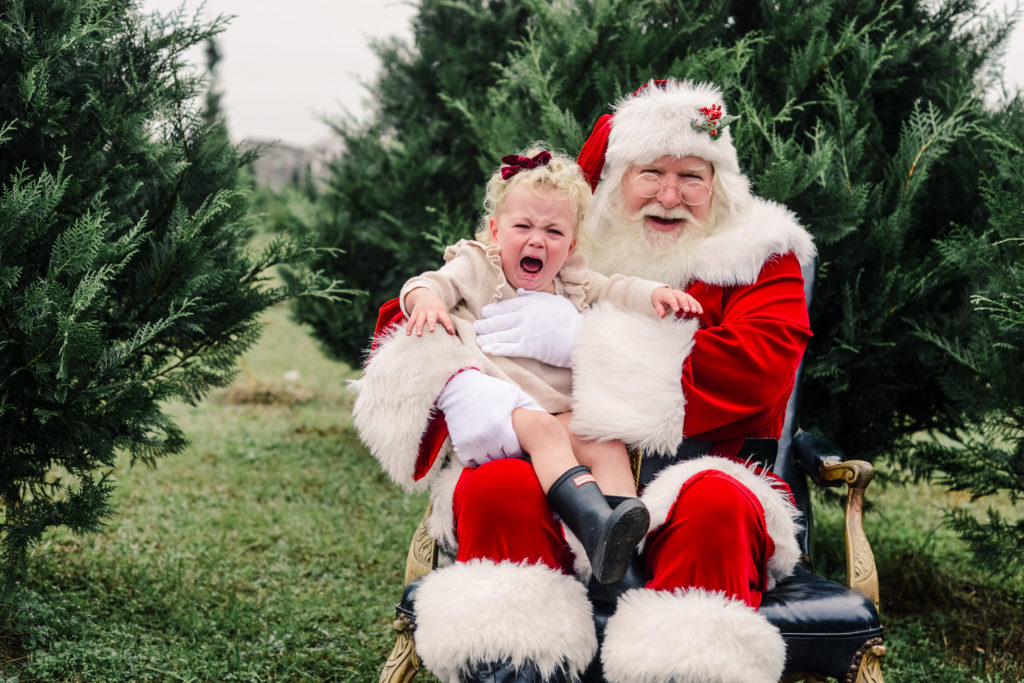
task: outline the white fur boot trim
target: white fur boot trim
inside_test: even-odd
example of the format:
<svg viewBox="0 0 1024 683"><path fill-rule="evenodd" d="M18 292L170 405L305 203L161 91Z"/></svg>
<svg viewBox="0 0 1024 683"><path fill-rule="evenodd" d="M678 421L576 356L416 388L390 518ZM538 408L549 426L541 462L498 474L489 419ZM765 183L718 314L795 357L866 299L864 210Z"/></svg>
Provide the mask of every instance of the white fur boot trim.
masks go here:
<svg viewBox="0 0 1024 683"><path fill-rule="evenodd" d="M670 592L635 589L621 597L615 613L608 622L601 654L605 677L611 683L777 683L785 665L785 644L777 629L743 602L730 599L721 594L695 589Z"/></svg>
<svg viewBox="0 0 1024 683"><path fill-rule="evenodd" d="M415 643L417 651L426 667L442 680L455 682L474 663L508 661L518 666L532 661L546 679L561 671L577 679L593 659L598 648L591 608L583 583L546 566L475 560L434 571L425 578L418 591L415 604L416 620Z"/></svg>
<svg viewBox="0 0 1024 683"><path fill-rule="evenodd" d="M674 453L682 439L685 399L682 392L681 377L683 362L691 350L698 323L695 319L656 318L649 315L628 312L610 305L598 304L585 313L572 355L573 379L573 413L571 427L577 435L589 440L622 440L629 446L660 453Z"/></svg>
<svg viewBox="0 0 1024 683"><path fill-rule="evenodd" d="M751 468L737 461L715 456L706 456L677 463L666 468L644 490L642 500L647 506L651 516L651 532L664 525L678 497L682 485L696 474L706 470L717 470L729 475L750 490L760 502L765 514L766 529L775 546L774 552L768 561L767 589L773 588L777 581L789 575L799 560L801 553L796 537L799 514L788 493L777 480L766 474L758 474Z"/></svg>

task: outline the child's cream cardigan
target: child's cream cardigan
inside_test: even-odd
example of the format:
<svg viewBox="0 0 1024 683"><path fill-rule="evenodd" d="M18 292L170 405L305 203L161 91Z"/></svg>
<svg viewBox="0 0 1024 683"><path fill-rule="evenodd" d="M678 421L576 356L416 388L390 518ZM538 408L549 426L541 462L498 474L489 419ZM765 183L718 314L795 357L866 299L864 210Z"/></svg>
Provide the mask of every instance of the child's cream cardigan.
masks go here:
<svg viewBox="0 0 1024 683"><path fill-rule="evenodd" d="M481 317L481 309L487 304L519 296L506 279L501 266L499 245L467 240L462 240L446 249L444 256L446 263L442 268L412 278L401 288L400 299L403 313L408 314L404 297L414 288L425 287L437 294L448 308L461 345L474 349L479 360L473 364L487 375L513 382L553 415L571 410L572 377L570 369L551 366L532 359L485 355L477 346L473 322ZM584 257L574 252L556 276L554 282L556 294L565 297L581 312L597 301L609 301L628 310L656 315L651 298L653 290L665 284L621 275L606 276L588 269ZM434 334L447 335L439 325Z"/></svg>

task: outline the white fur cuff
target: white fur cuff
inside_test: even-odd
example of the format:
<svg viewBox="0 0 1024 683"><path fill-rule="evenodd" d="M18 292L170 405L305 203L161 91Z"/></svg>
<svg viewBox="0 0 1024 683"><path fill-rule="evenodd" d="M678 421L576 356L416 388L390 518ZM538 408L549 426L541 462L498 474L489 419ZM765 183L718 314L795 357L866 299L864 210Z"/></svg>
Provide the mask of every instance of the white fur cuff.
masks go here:
<svg viewBox="0 0 1024 683"><path fill-rule="evenodd" d="M472 663L510 661L516 667L528 662L534 663L546 679L561 671L577 678L593 660L597 647L591 607L584 586L573 578L545 566L475 560L438 570L428 575L419 589L416 600L416 648L426 667L443 681L455 681Z"/></svg>
<svg viewBox="0 0 1024 683"><path fill-rule="evenodd" d="M649 452L674 453L682 439L685 401L681 384L682 363L691 350L698 323L695 319L656 318L649 315L628 312L600 303L583 316L581 327L572 355L573 379L573 416L570 428L580 437L592 440L620 440Z"/></svg>
<svg viewBox="0 0 1024 683"><path fill-rule="evenodd" d="M667 592L636 589L624 594L607 625L602 652L602 661L605 678L611 683L777 683L785 665L785 643L777 629L743 602L729 599L722 594L696 590Z"/></svg>
<svg viewBox="0 0 1024 683"><path fill-rule="evenodd" d="M428 424L435 401L450 376L459 369L474 365L474 355L458 339L440 331L420 337L406 336L404 327L396 326L390 330L367 363L362 378L350 383L357 396L353 409L353 421L361 439L395 482L411 492L425 490L439 467L417 483L413 478L421 439Z"/></svg>
<svg viewBox="0 0 1024 683"><path fill-rule="evenodd" d="M733 460L712 456L706 456L675 464L665 469L645 488L642 499L651 513L651 531L656 530L664 524L678 497L683 484L699 472L710 470L720 471L730 476L752 492L764 510L766 529L775 546L774 552L768 560L767 588L771 589L781 579L789 575L799 560L801 552L796 537L798 526L799 511L792 502L787 491L777 487L777 481L768 475L756 473L752 468Z"/></svg>

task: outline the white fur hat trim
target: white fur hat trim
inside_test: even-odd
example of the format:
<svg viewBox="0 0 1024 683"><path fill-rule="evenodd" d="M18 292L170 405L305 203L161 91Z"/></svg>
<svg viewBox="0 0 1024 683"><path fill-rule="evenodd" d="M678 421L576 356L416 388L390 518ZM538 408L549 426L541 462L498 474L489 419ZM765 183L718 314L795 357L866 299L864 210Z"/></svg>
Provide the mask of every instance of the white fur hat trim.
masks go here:
<svg viewBox="0 0 1024 683"><path fill-rule="evenodd" d="M728 128L721 129L716 136L694 128L706 119L700 110L715 105L720 106L723 116L727 116L720 89L709 83L669 80L661 84L650 83L637 94L628 96L619 101L616 107L608 140L605 175L633 164L649 163L665 155L676 157L695 156L711 162L718 169L739 173L737 154Z"/></svg>

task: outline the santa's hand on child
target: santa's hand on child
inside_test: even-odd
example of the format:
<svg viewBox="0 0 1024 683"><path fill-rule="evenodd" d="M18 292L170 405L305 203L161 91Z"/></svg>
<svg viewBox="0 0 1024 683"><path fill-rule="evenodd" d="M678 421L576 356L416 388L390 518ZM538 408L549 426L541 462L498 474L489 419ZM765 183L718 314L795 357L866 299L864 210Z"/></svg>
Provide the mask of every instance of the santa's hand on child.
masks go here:
<svg viewBox="0 0 1024 683"><path fill-rule="evenodd" d="M483 318L476 320L473 324L479 346L484 353L512 357L532 358L548 364L564 368L571 367L570 355L579 329L581 317L579 310L565 297L541 292L517 289L519 296L491 304L482 308Z"/></svg>

